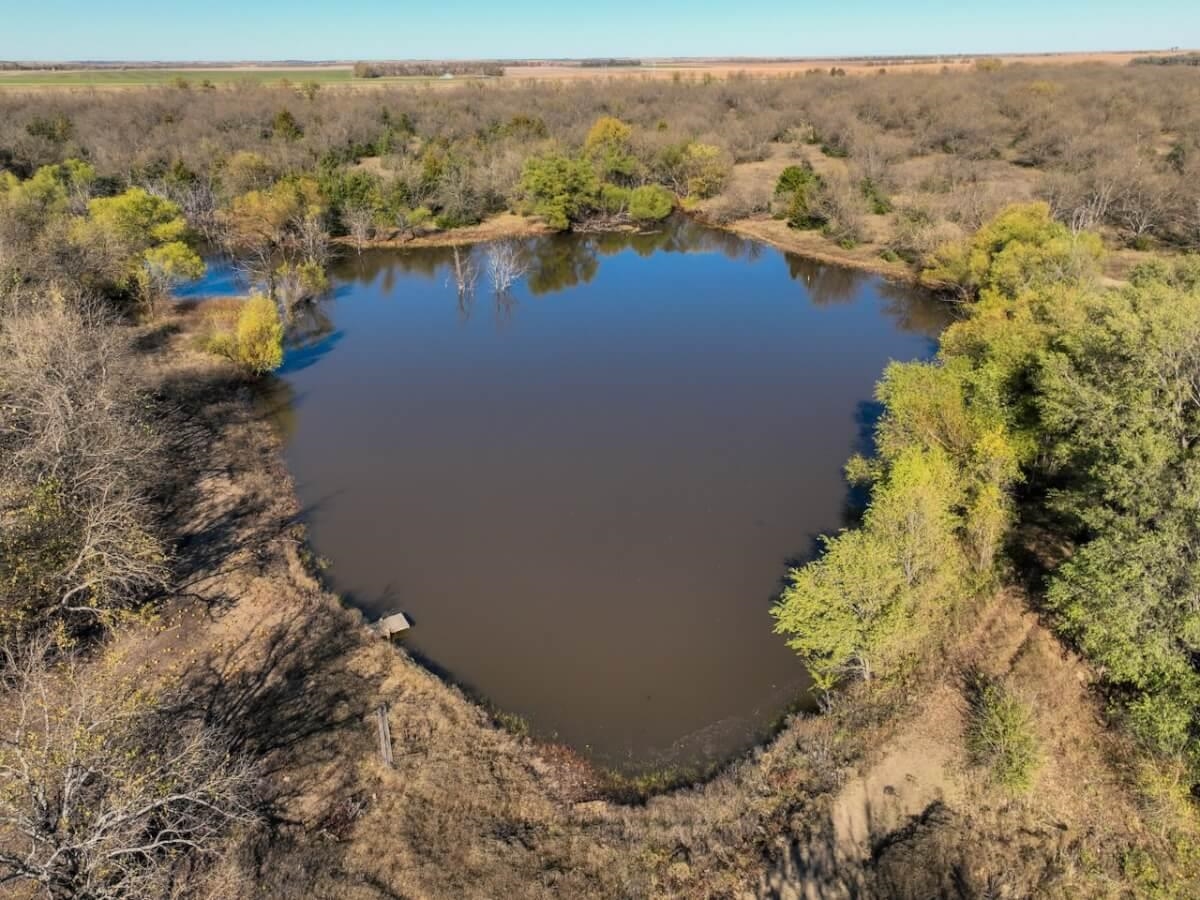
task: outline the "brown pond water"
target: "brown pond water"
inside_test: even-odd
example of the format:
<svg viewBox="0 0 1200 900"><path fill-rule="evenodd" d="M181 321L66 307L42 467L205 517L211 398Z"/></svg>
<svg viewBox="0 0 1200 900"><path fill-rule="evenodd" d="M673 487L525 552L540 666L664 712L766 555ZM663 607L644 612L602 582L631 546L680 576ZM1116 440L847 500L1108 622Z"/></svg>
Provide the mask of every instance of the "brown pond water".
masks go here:
<svg viewBox="0 0 1200 900"><path fill-rule="evenodd" d="M810 557L816 536L848 524L854 507L841 470L849 454L865 449L874 418L873 385L889 360L929 356L946 312L922 293L866 275L793 257L680 219L652 235L561 236L528 243L533 268L507 299L496 301L482 276L474 300L461 303L449 278L450 250L373 251L344 260L334 272L335 293L302 322L285 360L277 402L286 425L286 448L316 552L331 561L331 586L370 616L402 609L415 624L403 642L434 668L502 710L524 717L534 734L567 742L602 764L629 771L720 762L759 740L787 708L811 705L804 668L773 631L768 611L789 563Z"/></svg>

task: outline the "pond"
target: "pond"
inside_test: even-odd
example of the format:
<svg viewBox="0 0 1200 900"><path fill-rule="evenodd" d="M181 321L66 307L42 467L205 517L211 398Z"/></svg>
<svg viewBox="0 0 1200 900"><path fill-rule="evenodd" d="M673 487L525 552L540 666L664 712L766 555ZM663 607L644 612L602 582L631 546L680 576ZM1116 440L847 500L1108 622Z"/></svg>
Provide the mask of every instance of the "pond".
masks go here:
<svg viewBox="0 0 1200 900"><path fill-rule="evenodd" d="M334 293L298 321L278 384L288 458L316 552L331 561L330 585L371 617L402 609L415 625L402 640L420 659L495 707L524 719L534 734L568 743L601 764L626 771L717 763L759 741L786 710L811 704L804 668L773 630L768 611L788 566L813 555L816 536L851 523L855 505L841 472L848 455L869 449L874 385L889 360L928 357L947 318L944 308L920 292L865 274L797 258L679 218L646 235L565 235L528 242L529 273L508 296L496 297L483 274L473 296L460 297L453 282L451 249L375 250L343 259L333 270ZM484 249L469 251L482 268Z"/></svg>

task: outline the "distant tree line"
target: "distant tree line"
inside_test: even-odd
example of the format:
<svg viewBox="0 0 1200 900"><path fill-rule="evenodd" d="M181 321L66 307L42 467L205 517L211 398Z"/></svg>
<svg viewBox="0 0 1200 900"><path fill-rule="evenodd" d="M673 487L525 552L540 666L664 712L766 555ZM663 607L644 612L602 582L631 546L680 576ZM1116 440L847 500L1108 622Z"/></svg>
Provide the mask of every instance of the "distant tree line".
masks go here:
<svg viewBox="0 0 1200 900"><path fill-rule="evenodd" d="M25 63L14 61L10 61L0 60L0 71L58 71L72 68L72 65L61 63Z"/></svg>
<svg viewBox="0 0 1200 900"><path fill-rule="evenodd" d="M370 79L384 77L438 77L443 75L499 77L504 75L504 66L497 63L487 62L430 62L426 63L404 62L359 62L354 65L353 77Z"/></svg>
<svg viewBox="0 0 1200 900"><path fill-rule="evenodd" d="M1188 53L1186 54L1158 55L1152 55L1137 57L1130 61L1132 65L1173 66L1200 66L1200 53Z"/></svg>
<svg viewBox="0 0 1200 900"><path fill-rule="evenodd" d="M630 67L639 67L643 65L641 59L629 58L586 58L579 61L580 67L591 68Z"/></svg>

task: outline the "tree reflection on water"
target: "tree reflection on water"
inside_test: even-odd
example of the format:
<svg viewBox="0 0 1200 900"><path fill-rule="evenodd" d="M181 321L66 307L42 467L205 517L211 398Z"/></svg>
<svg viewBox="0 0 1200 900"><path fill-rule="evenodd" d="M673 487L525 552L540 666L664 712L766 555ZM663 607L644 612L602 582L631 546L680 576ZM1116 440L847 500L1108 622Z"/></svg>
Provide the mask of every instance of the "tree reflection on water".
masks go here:
<svg viewBox="0 0 1200 900"><path fill-rule="evenodd" d="M542 297L593 282L599 272L601 260L629 250L644 258L657 253L719 253L729 259L754 262L773 250L760 243L677 215L644 231L558 234L519 242L529 266L523 285L531 297ZM920 289L901 283L890 282L874 274L785 252L783 256L790 279L803 284L807 297L818 307L850 303L872 291L885 299L885 312L905 331L936 337L954 317L953 309ZM452 281L456 249L453 245L404 249L377 249L341 260L332 271L337 280L364 285L378 281L384 295L392 296L400 276ZM520 302L510 295L493 297L494 317L499 325L510 321ZM470 321L476 302L475 291L456 291L460 320ZM462 245L456 251L477 267L482 266L483 247ZM305 339L314 340L312 332Z"/></svg>

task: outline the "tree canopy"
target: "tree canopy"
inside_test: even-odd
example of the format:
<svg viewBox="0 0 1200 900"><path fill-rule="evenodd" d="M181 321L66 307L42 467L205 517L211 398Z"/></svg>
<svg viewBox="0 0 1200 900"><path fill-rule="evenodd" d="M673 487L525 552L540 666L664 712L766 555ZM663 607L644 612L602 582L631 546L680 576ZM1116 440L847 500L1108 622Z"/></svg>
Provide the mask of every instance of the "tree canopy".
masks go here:
<svg viewBox="0 0 1200 900"><path fill-rule="evenodd" d="M1006 209L970 240L942 248L928 277L937 282L951 280L972 297L964 318L946 330L934 362L891 364L876 394L884 410L876 430L876 458L853 461L850 471L871 481L870 499L861 526L826 539L819 558L793 571L774 612L777 626L810 667L819 688L828 689L850 674L891 674L901 670L914 647L960 602L991 582L1005 541L1028 522L1073 548L1064 558L1045 552L1049 573L1042 601L1059 631L1098 666L1116 712L1151 749L1184 757L1200 782L1200 610L1200 452L1200 264L1188 257L1177 263L1155 262L1135 271L1124 288L1103 288L1094 277L1100 241L1054 222L1043 204Z"/></svg>

